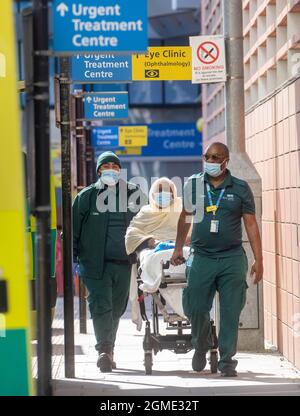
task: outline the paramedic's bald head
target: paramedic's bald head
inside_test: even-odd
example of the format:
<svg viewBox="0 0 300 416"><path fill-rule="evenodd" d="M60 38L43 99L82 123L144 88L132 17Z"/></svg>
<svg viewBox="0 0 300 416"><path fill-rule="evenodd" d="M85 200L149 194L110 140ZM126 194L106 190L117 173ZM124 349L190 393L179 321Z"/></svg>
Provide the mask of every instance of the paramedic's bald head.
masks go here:
<svg viewBox="0 0 300 416"><path fill-rule="evenodd" d="M224 144L220 142L216 142L207 147L207 148L205 152L204 157L206 161L217 162L222 162L225 160L229 160L230 156L228 147Z"/></svg>

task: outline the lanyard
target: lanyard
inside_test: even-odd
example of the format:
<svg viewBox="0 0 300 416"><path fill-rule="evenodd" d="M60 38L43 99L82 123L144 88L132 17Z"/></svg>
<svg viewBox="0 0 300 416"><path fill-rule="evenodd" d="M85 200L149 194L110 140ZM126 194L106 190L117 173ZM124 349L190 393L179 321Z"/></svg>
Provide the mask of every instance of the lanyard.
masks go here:
<svg viewBox="0 0 300 416"><path fill-rule="evenodd" d="M215 215L215 214L219 207L222 199L224 195L226 189L225 188L223 189L222 190L220 194L217 202L215 206L213 203L211 193L211 189L209 184L207 183L206 185L207 191L210 207L216 208L210 211Z"/></svg>

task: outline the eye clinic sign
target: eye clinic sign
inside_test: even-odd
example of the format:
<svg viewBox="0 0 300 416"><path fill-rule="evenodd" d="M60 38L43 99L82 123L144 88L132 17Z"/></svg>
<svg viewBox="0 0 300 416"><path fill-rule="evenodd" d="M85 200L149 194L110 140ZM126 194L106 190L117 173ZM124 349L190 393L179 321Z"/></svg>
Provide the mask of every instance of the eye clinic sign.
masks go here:
<svg viewBox="0 0 300 416"><path fill-rule="evenodd" d="M190 47L149 47L147 54L139 55L133 55L132 59L133 71L133 81L139 81L144 80L151 81L186 80L190 81L192 78L192 51Z"/></svg>
<svg viewBox="0 0 300 416"><path fill-rule="evenodd" d="M95 52L109 52L122 53L145 52L148 46L147 31L148 24L147 9L147 0L78 0L53 0L53 4L52 8L54 25L53 29L54 41L54 52L58 54L69 55L78 53Z"/></svg>
<svg viewBox="0 0 300 416"><path fill-rule="evenodd" d="M190 38L190 44L192 48L192 84L205 83L226 82L226 73L225 50L225 45L224 38L220 36L195 36Z"/></svg>

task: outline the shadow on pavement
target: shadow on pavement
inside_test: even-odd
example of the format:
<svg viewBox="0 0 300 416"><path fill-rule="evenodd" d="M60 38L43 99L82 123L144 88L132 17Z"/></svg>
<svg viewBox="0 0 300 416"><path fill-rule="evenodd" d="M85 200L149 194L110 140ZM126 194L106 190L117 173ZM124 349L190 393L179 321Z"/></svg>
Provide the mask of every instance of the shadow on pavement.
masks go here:
<svg viewBox="0 0 300 416"><path fill-rule="evenodd" d="M79 379L73 380L56 380L53 382L54 390L54 395L65 396L110 396L173 396L212 396L233 395L274 396L300 396L300 384L295 384L292 389L290 385L283 383L275 385L266 385L240 386L234 385L228 386L179 387L168 385L151 385L151 375L148 382L143 383L123 381L124 389L119 380L114 381L120 385L114 385L111 380L107 382L102 380L98 382Z"/></svg>

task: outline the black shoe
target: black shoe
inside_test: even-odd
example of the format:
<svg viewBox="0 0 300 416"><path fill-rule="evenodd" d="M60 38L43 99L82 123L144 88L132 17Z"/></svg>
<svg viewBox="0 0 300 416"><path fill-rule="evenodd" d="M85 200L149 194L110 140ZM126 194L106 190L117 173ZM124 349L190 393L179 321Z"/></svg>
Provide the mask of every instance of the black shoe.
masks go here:
<svg viewBox="0 0 300 416"><path fill-rule="evenodd" d="M192 366L193 370L199 372L203 371L205 367L207 362L206 358L206 354L207 353L196 350L195 351L192 361Z"/></svg>
<svg viewBox="0 0 300 416"><path fill-rule="evenodd" d="M231 368L224 368L221 372L221 377L237 377L237 371L235 369Z"/></svg>
<svg viewBox="0 0 300 416"><path fill-rule="evenodd" d="M102 372L112 372L113 364L112 359L110 354L106 353L102 353L98 355L100 356L99 357L97 361L97 367L101 369L99 370Z"/></svg>
<svg viewBox="0 0 300 416"><path fill-rule="evenodd" d="M114 353L112 353L112 369L116 369L117 367L116 362L114 360Z"/></svg>

